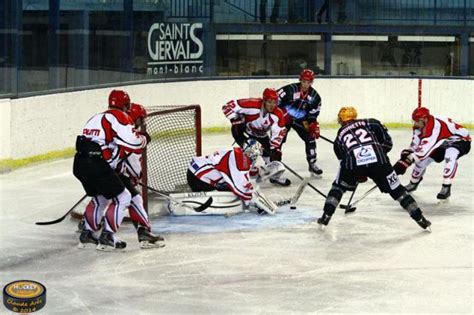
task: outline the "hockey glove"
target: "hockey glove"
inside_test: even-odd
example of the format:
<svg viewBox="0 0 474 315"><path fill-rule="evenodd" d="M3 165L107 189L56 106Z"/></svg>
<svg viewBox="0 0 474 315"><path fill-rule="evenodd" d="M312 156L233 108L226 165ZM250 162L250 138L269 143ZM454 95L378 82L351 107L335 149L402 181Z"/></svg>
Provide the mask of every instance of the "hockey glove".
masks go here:
<svg viewBox="0 0 474 315"><path fill-rule="evenodd" d="M239 146L243 147L244 143L246 142L247 138L244 133L245 129L245 124L244 120L237 118L231 120L232 125L231 127L231 131L232 135Z"/></svg>
<svg viewBox="0 0 474 315"><path fill-rule="evenodd" d="M409 149L405 149L403 150L402 151L400 157L401 160L409 158L410 156L413 152L413 150Z"/></svg>
<svg viewBox="0 0 474 315"><path fill-rule="evenodd" d="M272 148L270 152L270 160L273 161L281 161L282 155L281 151L280 149Z"/></svg>
<svg viewBox="0 0 474 315"><path fill-rule="evenodd" d="M406 157L406 158L398 160L393 167L394 170L397 175L404 175L407 169L412 163L412 159L411 159L408 157Z"/></svg>
<svg viewBox="0 0 474 315"><path fill-rule="evenodd" d="M310 137L314 138L315 139L319 139L320 135L320 130L319 123L315 121L315 122L310 123L308 126L308 130Z"/></svg>

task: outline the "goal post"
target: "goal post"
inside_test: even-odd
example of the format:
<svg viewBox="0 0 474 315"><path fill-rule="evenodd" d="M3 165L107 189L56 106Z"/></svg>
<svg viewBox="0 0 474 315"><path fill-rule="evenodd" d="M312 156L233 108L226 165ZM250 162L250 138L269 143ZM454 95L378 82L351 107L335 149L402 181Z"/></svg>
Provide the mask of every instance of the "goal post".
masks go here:
<svg viewBox="0 0 474 315"><path fill-rule="evenodd" d="M201 109L199 105L178 105L174 106L159 106L147 107L148 114L145 129L152 138L151 142L147 146L143 154L142 165L143 174L142 183L147 186L164 193L175 193L189 191L186 175L189 164L193 156L200 156L202 147L201 138ZM150 191L143 187L142 192L145 208L149 208Z"/></svg>

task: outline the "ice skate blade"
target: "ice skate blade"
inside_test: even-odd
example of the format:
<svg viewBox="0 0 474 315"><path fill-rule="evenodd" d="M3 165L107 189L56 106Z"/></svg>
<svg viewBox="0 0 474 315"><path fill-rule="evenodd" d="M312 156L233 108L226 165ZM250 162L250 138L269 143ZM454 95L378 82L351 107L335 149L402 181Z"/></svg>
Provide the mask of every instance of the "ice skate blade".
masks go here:
<svg viewBox="0 0 474 315"><path fill-rule="evenodd" d="M310 177L314 179L322 179L323 175L322 177L322 174L316 174L312 172L310 172Z"/></svg>
<svg viewBox="0 0 474 315"><path fill-rule="evenodd" d="M78 249L92 249L96 247L98 245L91 243L83 243L79 242L79 244L77 246Z"/></svg>
<svg viewBox="0 0 474 315"><path fill-rule="evenodd" d="M429 228L428 226L425 230L424 228L424 232L431 233L432 233L432 230L430 225Z"/></svg>
<svg viewBox="0 0 474 315"><path fill-rule="evenodd" d="M438 205L442 205L447 203L449 202L449 198L445 199L438 199Z"/></svg>
<svg viewBox="0 0 474 315"><path fill-rule="evenodd" d="M106 245L100 244L99 243L96 247L96 250L106 252L123 252L125 248L118 248Z"/></svg>
<svg viewBox="0 0 474 315"><path fill-rule="evenodd" d="M158 242L154 243L150 243L149 241L141 241L140 243L139 241L140 248L143 249L161 248L165 247L166 245L166 244Z"/></svg>

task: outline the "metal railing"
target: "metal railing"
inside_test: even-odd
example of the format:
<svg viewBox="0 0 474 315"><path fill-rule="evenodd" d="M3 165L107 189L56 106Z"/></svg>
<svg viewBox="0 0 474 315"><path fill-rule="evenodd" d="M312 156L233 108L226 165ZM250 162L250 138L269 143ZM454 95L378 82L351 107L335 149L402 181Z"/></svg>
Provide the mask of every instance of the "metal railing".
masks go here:
<svg viewBox="0 0 474 315"><path fill-rule="evenodd" d="M214 4L214 0L172 0L170 4L170 11L168 17L171 18L212 18Z"/></svg>
<svg viewBox="0 0 474 315"><path fill-rule="evenodd" d="M359 22L407 22L418 25L422 24L427 25L444 25L448 24L463 25L467 25L474 22L474 1L470 0L386 0L382 1L364 0L359 0L356 8L358 12Z"/></svg>

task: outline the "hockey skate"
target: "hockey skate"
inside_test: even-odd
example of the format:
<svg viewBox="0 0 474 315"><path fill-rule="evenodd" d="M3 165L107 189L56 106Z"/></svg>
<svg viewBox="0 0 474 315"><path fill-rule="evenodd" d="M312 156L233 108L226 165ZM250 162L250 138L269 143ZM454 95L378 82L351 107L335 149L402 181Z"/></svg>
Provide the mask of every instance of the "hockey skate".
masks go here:
<svg viewBox="0 0 474 315"><path fill-rule="evenodd" d="M137 231L139 244L142 249L156 248L160 248L165 246L165 244L158 242L164 242L165 239L161 236L159 235L155 235L150 231L144 227L138 227Z"/></svg>
<svg viewBox="0 0 474 315"><path fill-rule="evenodd" d="M83 230L85 225L85 219L83 218L79 221L78 226L76 232L77 233L82 233Z"/></svg>
<svg viewBox="0 0 474 315"><path fill-rule="evenodd" d="M317 175L315 176L320 177L322 175L323 171L316 165L316 160L315 162L309 163L308 170L311 174L312 175Z"/></svg>
<svg viewBox="0 0 474 315"><path fill-rule="evenodd" d="M422 228L425 230L428 229L430 231L432 230L429 227L431 226L431 222L427 220L424 216L420 216L422 217L418 220L416 220L417 224Z"/></svg>
<svg viewBox="0 0 474 315"><path fill-rule="evenodd" d="M283 177L278 177L276 178L272 177L268 180L273 184L283 186L287 186L291 185L291 181L287 178Z"/></svg>
<svg viewBox="0 0 474 315"><path fill-rule="evenodd" d="M91 245L95 246L98 245L99 241L97 237L95 235L91 230L82 229L79 239L80 243L78 244L78 248L83 249L89 247Z"/></svg>
<svg viewBox="0 0 474 315"><path fill-rule="evenodd" d="M423 179L422 177L417 183L413 183L411 180L405 187L408 192L412 192L416 190L418 186Z"/></svg>
<svg viewBox="0 0 474 315"><path fill-rule="evenodd" d="M437 199L441 200L439 201L444 201L448 199L450 197L451 193L451 185L449 184L443 184L442 187L441 191L437 194Z"/></svg>
<svg viewBox="0 0 474 315"><path fill-rule="evenodd" d="M331 218L331 216L326 214L327 213L323 213L323 214L317 221L318 224L322 226L327 226Z"/></svg>
<svg viewBox="0 0 474 315"><path fill-rule="evenodd" d="M428 229L431 225L431 222L426 219L423 215L420 209L418 209L410 213L410 216L419 226L425 230L431 231L431 229Z"/></svg>
<svg viewBox="0 0 474 315"><path fill-rule="evenodd" d="M96 248L98 250L103 251L107 251L119 249L123 249L127 246L126 242L120 240L116 238L112 232L109 232L104 230L101 234L98 241L99 242Z"/></svg>

